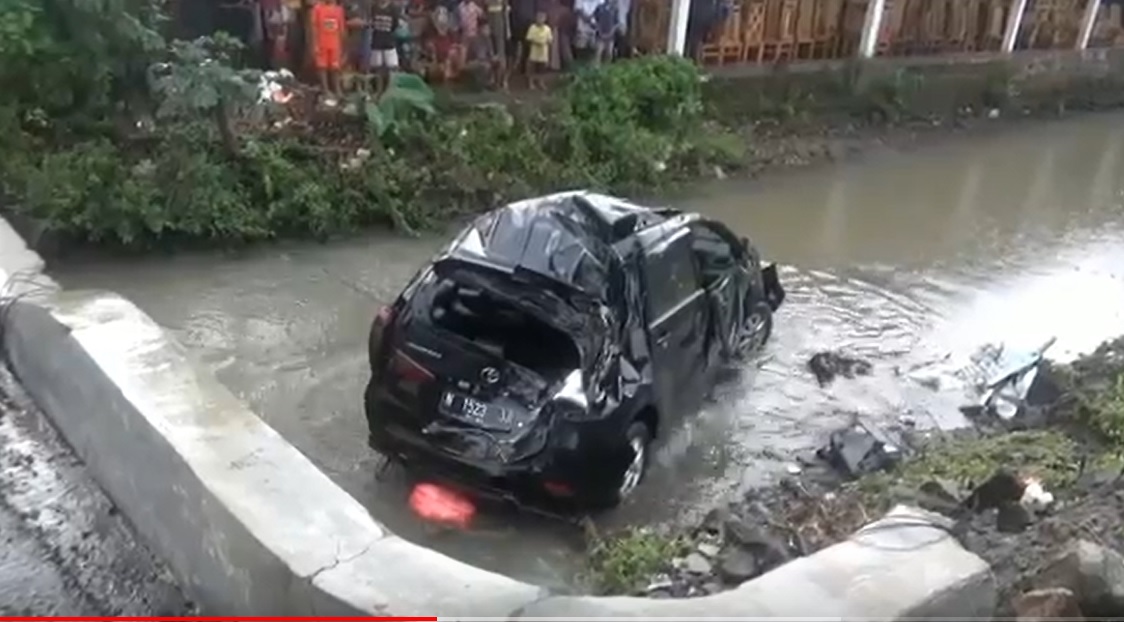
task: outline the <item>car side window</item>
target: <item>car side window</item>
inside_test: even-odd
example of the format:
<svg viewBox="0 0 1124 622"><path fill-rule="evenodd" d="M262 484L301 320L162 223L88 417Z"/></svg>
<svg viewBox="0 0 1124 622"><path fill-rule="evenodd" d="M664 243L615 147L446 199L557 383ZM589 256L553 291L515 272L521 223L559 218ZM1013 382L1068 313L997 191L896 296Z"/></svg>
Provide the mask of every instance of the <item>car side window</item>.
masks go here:
<svg viewBox="0 0 1124 622"><path fill-rule="evenodd" d="M737 248L729 236L725 235L710 224L704 223L696 223L691 226L692 250L702 276L704 286L708 286L736 266L738 257Z"/></svg>
<svg viewBox="0 0 1124 622"><path fill-rule="evenodd" d="M654 321L684 301L700 288L690 244L690 236L680 236L659 252L647 255L645 263L645 278L649 316L649 321Z"/></svg>

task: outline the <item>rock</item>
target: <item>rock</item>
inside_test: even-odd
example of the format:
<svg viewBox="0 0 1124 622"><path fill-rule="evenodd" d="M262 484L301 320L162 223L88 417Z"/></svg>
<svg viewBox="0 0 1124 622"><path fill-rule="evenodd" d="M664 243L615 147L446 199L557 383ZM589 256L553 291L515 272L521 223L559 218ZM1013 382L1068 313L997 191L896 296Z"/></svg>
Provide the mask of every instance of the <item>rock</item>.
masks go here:
<svg viewBox="0 0 1124 622"><path fill-rule="evenodd" d="M699 543L696 547L697 551L708 558L712 558L718 555L720 550L720 547L714 544L703 542L705 543Z"/></svg>
<svg viewBox="0 0 1124 622"><path fill-rule="evenodd" d="M995 119L999 117L1000 116L1000 112L997 108L993 108L988 111L988 118L991 119Z"/></svg>
<svg viewBox="0 0 1124 622"><path fill-rule="evenodd" d="M1032 520L1029 510L1023 505L1019 503L1006 503L998 508L996 523L997 530L1002 533L1018 533L1023 531L1031 524Z"/></svg>
<svg viewBox="0 0 1124 622"><path fill-rule="evenodd" d="M937 478L926 482L919 487L922 495L918 500L924 509L944 513L955 512L961 504L962 493L959 487L952 481L941 478Z"/></svg>
<svg viewBox="0 0 1124 622"><path fill-rule="evenodd" d="M696 574L709 574L712 570L712 565L702 554L692 552L688 555L684 562L684 567L686 571Z"/></svg>
<svg viewBox="0 0 1124 622"><path fill-rule="evenodd" d="M838 376L849 378L854 378L861 375L870 375L873 366L867 361L835 352L826 351L817 353L810 358L807 365L816 378L820 386L825 386Z"/></svg>
<svg viewBox="0 0 1124 622"><path fill-rule="evenodd" d="M733 519L726 523L726 531L729 544L737 545L753 555L758 574L786 562L792 558L789 548L783 541L757 526Z"/></svg>
<svg viewBox="0 0 1124 622"><path fill-rule="evenodd" d="M1018 622L1035 622L1053 619L1065 619L1078 620L1084 617L1078 604L1078 600L1074 592L1066 588L1047 588L1030 591L1019 595L1012 600L1011 607L1016 615Z"/></svg>
<svg viewBox="0 0 1124 622"><path fill-rule="evenodd" d="M1046 565L1033 582L1035 588L1065 588L1076 594L1078 606L1085 615L1091 617L1118 617L1124 610L1124 556L1117 552L1086 540L1079 540L1071 543L1064 552Z"/></svg>
<svg viewBox="0 0 1124 622"><path fill-rule="evenodd" d="M709 511L701 523L701 530L705 533L717 536L720 540L725 537L725 523L731 519L732 515L730 511L727 507L718 507Z"/></svg>
<svg viewBox="0 0 1124 622"><path fill-rule="evenodd" d="M730 546L723 550L718 561L718 574L726 583L737 585L754 577L759 574L757 557L747 549L739 546Z"/></svg>

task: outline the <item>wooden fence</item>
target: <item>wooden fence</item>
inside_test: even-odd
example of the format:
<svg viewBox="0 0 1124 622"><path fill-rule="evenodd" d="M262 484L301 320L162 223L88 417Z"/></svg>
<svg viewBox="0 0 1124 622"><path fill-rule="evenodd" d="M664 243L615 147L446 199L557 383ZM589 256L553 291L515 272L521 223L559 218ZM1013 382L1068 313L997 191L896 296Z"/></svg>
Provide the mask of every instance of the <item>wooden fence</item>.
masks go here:
<svg viewBox="0 0 1124 622"><path fill-rule="evenodd" d="M725 22L717 27L697 50L697 60L708 65L767 63L784 60L849 58L856 55L870 0L738 0ZM1015 0L884 0L884 11L874 53L881 56L904 56L993 51L999 51ZM1028 0L1015 42L1015 49L1074 49L1088 0ZM637 0L633 17L633 32L639 49L655 52L665 50L673 0ZM1124 45L1124 26L1121 2L1101 2L1088 45L1099 47Z"/></svg>

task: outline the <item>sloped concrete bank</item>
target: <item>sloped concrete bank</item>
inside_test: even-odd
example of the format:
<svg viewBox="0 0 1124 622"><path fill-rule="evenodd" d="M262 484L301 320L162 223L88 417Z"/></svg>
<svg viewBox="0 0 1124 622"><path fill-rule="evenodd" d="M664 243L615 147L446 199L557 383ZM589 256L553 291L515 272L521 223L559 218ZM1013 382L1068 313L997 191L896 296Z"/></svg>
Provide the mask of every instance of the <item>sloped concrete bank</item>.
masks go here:
<svg viewBox="0 0 1124 622"><path fill-rule="evenodd" d="M398 538L376 522L366 510L191 359L182 347L133 304L110 292L66 292L35 301L12 301L3 312L3 348L13 372L138 531L169 564L185 591L209 614L370 615L435 615L450 617L607 616L767 616L848 615L887 618L984 616L995 609L995 583L987 564L958 545L941 518L903 507L840 544L789 564L721 595L681 601L620 597L555 597L534 586L476 568Z"/></svg>

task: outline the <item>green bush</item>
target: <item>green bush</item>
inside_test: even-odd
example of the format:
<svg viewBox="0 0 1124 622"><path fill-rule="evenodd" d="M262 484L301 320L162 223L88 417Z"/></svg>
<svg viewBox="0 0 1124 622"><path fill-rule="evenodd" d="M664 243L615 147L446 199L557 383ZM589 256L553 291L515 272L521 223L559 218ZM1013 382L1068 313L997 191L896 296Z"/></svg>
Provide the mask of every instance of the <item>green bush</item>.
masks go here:
<svg viewBox="0 0 1124 622"><path fill-rule="evenodd" d="M686 554L688 547L686 539L642 529L630 529L605 539L594 535L587 563L588 578L592 589L598 594L628 594L643 586L642 583L658 572L671 566L674 558Z"/></svg>

